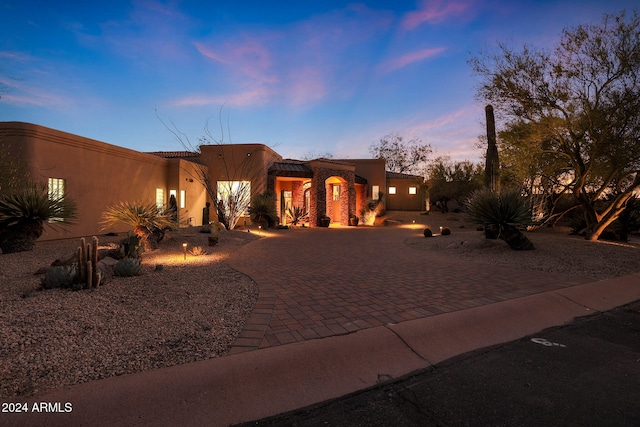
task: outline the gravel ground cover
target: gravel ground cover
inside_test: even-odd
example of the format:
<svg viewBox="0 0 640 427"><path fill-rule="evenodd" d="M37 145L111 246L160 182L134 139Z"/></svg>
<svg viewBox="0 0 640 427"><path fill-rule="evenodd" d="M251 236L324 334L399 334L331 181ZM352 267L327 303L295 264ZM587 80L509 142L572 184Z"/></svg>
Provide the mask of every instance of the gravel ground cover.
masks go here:
<svg viewBox="0 0 640 427"><path fill-rule="evenodd" d="M590 242L579 236L571 236L569 227L539 228L525 233L535 246L535 250L527 251L512 251L504 241L485 239L483 231L477 231L476 226L465 222L463 214L444 214L436 212L427 215L405 212L390 212L387 217L420 230L428 227L435 233L434 237L428 238L417 235L406 240L406 244L414 248L452 256L462 261L466 259L491 265L500 265L526 269L588 276L598 280L607 279L640 272L640 237L633 234L627 243L604 241ZM439 234L441 226L451 229L451 235L443 236Z"/></svg>
<svg viewBox="0 0 640 427"><path fill-rule="evenodd" d="M256 237L248 233L222 232L218 246L208 247L206 235L195 232L169 233L158 250L143 255L143 276L114 278L96 290L72 291L68 289L40 290L40 275L33 274L57 259L68 259L79 245L79 239L38 242L34 251L0 255L0 394L2 398L28 396L58 387L221 356L227 351L241 330L255 303L258 293L257 285L250 279L227 266L224 260L230 253ZM196 245L204 247L210 254L195 257L188 253L185 262L182 245L186 241L189 249ZM122 236L116 237L99 236L101 246L121 240Z"/></svg>

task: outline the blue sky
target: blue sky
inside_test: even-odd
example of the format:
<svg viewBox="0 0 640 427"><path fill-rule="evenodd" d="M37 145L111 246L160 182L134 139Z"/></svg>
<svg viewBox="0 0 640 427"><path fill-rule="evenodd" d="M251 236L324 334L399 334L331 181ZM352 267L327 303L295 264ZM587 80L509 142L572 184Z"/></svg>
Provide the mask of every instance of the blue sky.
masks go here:
<svg viewBox="0 0 640 427"><path fill-rule="evenodd" d="M152 0L103 2L0 1L0 82L4 88L0 101L0 120L30 122L141 151L183 149L158 119L173 123L196 144L208 121L211 132L219 136L219 115L221 107L226 142L268 144L287 159L330 153L339 158L369 158L369 146L391 132L422 140L436 149L436 154L477 161L483 155L476 147L478 136L484 133L484 103L475 99L476 79L466 61L482 49L494 48L497 42L551 48L563 28L583 23L599 23L602 15L636 7L636 0L587 1L413 0L344 2L340 1L168 1Z"/></svg>

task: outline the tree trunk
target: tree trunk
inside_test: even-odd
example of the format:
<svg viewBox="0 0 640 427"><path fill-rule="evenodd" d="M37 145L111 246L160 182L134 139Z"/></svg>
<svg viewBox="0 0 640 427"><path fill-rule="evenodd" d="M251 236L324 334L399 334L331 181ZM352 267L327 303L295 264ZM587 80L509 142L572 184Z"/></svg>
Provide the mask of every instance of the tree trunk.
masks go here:
<svg viewBox="0 0 640 427"><path fill-rule="evenodd" d="M507 225L501 232L499 237L503 240L509 245L511 249L516 250L531 250L535 249L533 243L519 230L514 226Z"/></svg>

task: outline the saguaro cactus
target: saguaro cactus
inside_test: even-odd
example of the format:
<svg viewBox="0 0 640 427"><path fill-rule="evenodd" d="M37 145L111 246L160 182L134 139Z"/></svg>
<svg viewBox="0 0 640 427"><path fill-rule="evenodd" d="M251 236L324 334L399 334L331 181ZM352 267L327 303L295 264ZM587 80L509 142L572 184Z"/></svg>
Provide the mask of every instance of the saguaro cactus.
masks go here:
<svg viewBox="0 0 640 427"><path fill-rule="evenodd" d="M499 159L496 141L496 137L494 111L491 105L485 106L487 134L487 142L488 144L486 154L485 177L485 187L494 192L498 192L500 189L499 164Z"/></svg>

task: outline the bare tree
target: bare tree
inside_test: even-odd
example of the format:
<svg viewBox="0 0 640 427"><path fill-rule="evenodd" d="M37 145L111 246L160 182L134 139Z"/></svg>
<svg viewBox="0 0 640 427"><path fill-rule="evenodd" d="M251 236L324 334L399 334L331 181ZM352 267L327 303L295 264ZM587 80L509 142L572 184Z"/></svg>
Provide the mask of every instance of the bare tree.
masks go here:
<svg viewBox="0 0 640 427"><path fill-rule="evenodd" d="M168 124L158 116L165 128L170 132L186 151L199 154L199 159L193 162L193 169L188 171L205 189L209 198L213 202L218 222L222 223L228 230L234 229L242 216L248 215L252 192L256 194L265 190L264 188L252 188L252 185L263 183L267 174L268 167L255 161L255 150L240 153L232 146L228 122L225 130L222 120L222 107L219 113L219 123L220 133L218 137L211 132L208 121L205 126L203 135L198 138L198 145L194 145L188 135L180 130L172 120ZM216 171L216 175L212 177L212 168ZM227 134L230 141L226 142Z"/></svg>
<svg viewBox="0 0 640 427"><path fill-rule="evenodd" d="M424 143L419 139L414 138L409 140L405 140L404 136L397 134L390 134L380 139L379 143L370 145L369 150L373 157L386 160L386 167L388 171L400 173L411 173L426 176L426 163L432 150L430 145Z"/></svg>

